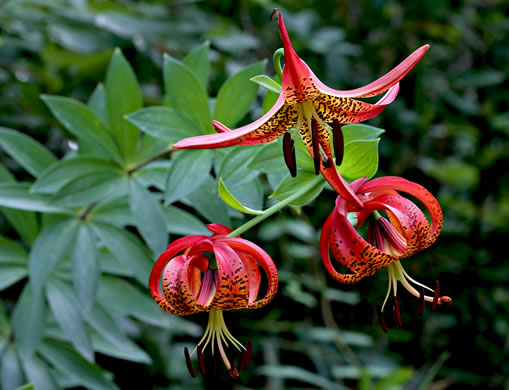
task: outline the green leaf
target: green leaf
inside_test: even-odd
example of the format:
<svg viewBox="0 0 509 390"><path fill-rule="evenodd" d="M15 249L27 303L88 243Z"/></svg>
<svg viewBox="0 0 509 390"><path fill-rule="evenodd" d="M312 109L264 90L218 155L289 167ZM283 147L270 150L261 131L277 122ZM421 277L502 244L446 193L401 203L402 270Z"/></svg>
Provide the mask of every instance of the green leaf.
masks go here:
<svg viewBox="0 0 509 390"><path fill-rule="evenodd" d="M12 264L0 264L0 276L1 274L0 283L0 291L12 285L20 280L25 277L28 273L26 264L25 266Z"/></svg>
<svg viewBox="0 0 509 390"><path fill-rule="evenodd" d="M4 183L0 183L0 206L4 206L10 208L49 213L69 213L69 211L56 205L50 205L48 197L43 195L31 193L29 191L30 187L30 183Z"/></svg>
<svg viewBox="0 0 509 390"><path fill-rule="evenodd" d="M273 92L277 94L280 94L281 89L281 85L280 84L269 77L265 75L258 75L249 79L251 81L261 86L267 90Z"/></svg>
<svg viewBox="0 0 509 390"><path fill-rule="evenodd" d="M165 196L165 203L169 204L181 199L199 187L209 175L212 164L212 151L206 150L185 150L180 152L172 161L168 174Z"/></svg>
<svg viewBox="0 0 509 390"><path fill-rule="evenodd" d="M135 172L132 176L136 178L143 186L148 187L152 186L162 191L164 191L166 187L166 182L168 174L169 169L171 165L171 161L167 160L158 160L160 161L155 161L140 169Z"/></svg>
<svg viewBox="0 0 509 390"><path fill-rule="evenodd" d="M87 310L91 308L95 298L98 282L100 278L100 268L98 260L96 244L95 244L92 233L88 224L81 223L78 231L72 256L72 272L73 284L78 296L80 302Z"/></svg>
<svg viewBox="0 0 509 390"><path fill-rule="evenodd" d="M299 170L297 176L294 178L289 174L285 177L277 189L268 198L274 198L280 201L288 197L313 180L317 176L312 172ZM325 181L321 181L305 194L290 203L293 206L303 206L307 204L317 197L321 192L325 184Z"/></svg>
<svg viewBox="0 0 509 390"><path fill-rule="evenodd" d="M182 63L165 54L164 58L163 71L166 99L167 105L182 113L199 125L203 133L213 133L214 130L211 124L211 119L209 107L208 97L204 87L192 70Z"/></svg>
<svg viewBox="0 0 509 390"><path fill-rule="evenodd" d="M192 70L203 86L206 90L207 88L210 70L209 49L210 45L210 41L206 41L191 52L183 59L183 63L191 70Z"/></svg>
<svg viewBox="0 0 509 390"><path fill-rule="evenodd" d="M13 345L9 345L6 350L1 357L1 367L0 376L2 389L15 389L21 385L25 382L19 358L16 350Z"/></svg>
<svg viewBox="0 0 509 390"><path fill-rule="evenodd" d="M152 364L152 360L146 352L136 344L126 337L125 342L121 345L114 344L103 336L97 333L92 333L92 342L94 350L103 354L125 360L145 364Z"/></svg>
<svg viewBox="0 0 509 390"><path fill-rule="evenodd" d="M0 212L4 215L8 222L16 231L24 242L29 246L31 246L39 233L39 227L37 219L35 213L27 211L21 210L12 209L4 207L0 207Z"/></svg>
<svg viewBox="0 0 509 390"><path fill-rule="evenodd" d="M30 382L33 383L33 389L56 390L60 389L52 376L50 368L42 359L35 355L33 355L30 357L22 360L23 367L27 377Z"/></svg>
<svg viewBox="0 0 509 390"><path fill-rule="evenodd" d="M333 389L342 390L347 388L329 380L317 374L297 366L282 366L273 365L269 366L261 366L258 370L262 375L274 378L288 379L305 383L312 385L314 387L319 387L325 389Z"/></svg>
<svg viewBox="0 0 509 390"><path fill-rule="evenodd" d="M199 213L212 223L220 223L230 227L231 222L226 204L222 201L217 192L217 186L215 180L209 175L202 184L182 200L187 205L194 208Z"/></svg>
<svg viewBox="0 0 509 390"><path fill-rule="evenodd" d="M24 248L15 242L5 237L0 236L0 264L5 263L12 263L20 265L26 265L28 262L28 254Z"/></svg>
<svg viewBox="0 0 509 390"><path fill-rule="evenodd" d="M41 346L40 351L44 358L46 359L60 371L67 373L79 380L81 384L85 387L101 390L118 390L118 387L109 380L105 378L104 372L96 365L89 362L83 358L73 349L69 346L60 342L49 340L45 340Z"/></svg>
<svg viewBox="0 0 509 390"><path fill-rule="evenodd" d="M163 209L167 230L171 233L182 235L189 235L198 234L209 235L210 231L206 227L199 219L192 214L173 206L165 206Z"/></svg>
<svg viewBox="0 0 509 390"><path fill-rule="evenodd" d="M85 323L80 313L80 304L71 287L67 285L63 282L54 278L47 284L46 292L49 305L56 320L73 346L89 361L93 361L94 357L90 339Z"/></svg>
<svg viewBox="0 0 509 390"><path fill-rule="evenodd" d="M175 143L185 138L203 134L199 125L177 110L175 109L162 106L156 106L152 107L144 108L126 116L126 119L150 136L163 140L171 144Z"/></svg>
<svg viewBox="0 0 509 390"><path fill-rule="evenodd" d="M87 105L92 112L107 126L109 125L107 109L106 104L106 94L104 86L102 83L99 83L90 97L87 103Z"/></svg>
<svg viewBox="0 0 509 390"><path fill-rule="evenodd" d="M45 283L57 265L69 251L76 239L79 223L76 219L64 219L53 223L45 227L37 239L30 252L29 261L29 268L30 282L35 291L39 291Z"/></svg>
<svg viewBox="0 0 509 390"><path fill-rule="evenodd" d="M27 384L16 388L16 390L36 390L33 384Z"/></svg>
<svg viewBox="0 0 509 390"><path fill-rule="evenodd" d="M82 177L86 177L92 174L101 173L107 173L118 176L123 173L119 166L111 162L98 157L82 156L72 158L59 161L46 168L33 185L30 190L37 193L47 193L52 194L60 190L66 184L75 179Z"/></svg>
<svg viewBox="0 0 509 390"><path fill-rule="evenodd" d="M258 144L253 146L241 146L234 148L230 148L223 160L218 171L218 176L222 177L225 183L229 185L238 185L253 180L259 173L258 171L245 169L254 158L261 147Z"/></svg>
<svg viewBox="0 0 509 390"><path fill-rule="evenodd" d="M35 177L36 177L47 167L56 161L56 159L50 151L42 145L30 137L15 130L2 127L0 127L0 147L22 166L26 170Z"/></svg>
<svg viewBox="0 0 509 390"><path fill-rule="evenodd" d="M253 77L263 72L267 61L264 60L247 67L226 80L219 90L216 101L214 111L214 119L222 123L228 127L234 127L247 113L256 99L258 89L258 85L249 81Z"/></svg>
<svg viewBox="0 0 509 390"><path fill-rule="evenodd" d="M93 223L91 225L95 234L102 243L103 246L109 249L111 253L115 256L127 267L133 271L137 279L145 286L148 282L149 277L153 264L151 255L136 236L129 232L111 225L100 223Z"/></svg>
<svg viewBox="0 0 509 390"><path fill-rule="evenodd" d="M162 209L159 201L155 199L154 195L149 191L135 179L130 180L129 190L130 207L136 223L136 227L155 255L158 255L164 251L168 244L168 235Z"/></svg>
<svg viewBox="0 0 509 390"><path fill-rule="evenodd" d="M227 188L223 181L221 177L219 180L219 186L218 190L219 194L225 203L234 208L244 213L258 215L263 213L264 211L251 209L241 204L231 193Z"/></svg>
<svg viewBox="0 0 509 390"><path fill-rule="evenodd" d="M108 130L102 122L87 106L80 102L70 98L55 96L43 95L42 98L55 116L67 130L76 136L79 140L83 140L89 145L93 146L93 150L100 156L120 161L120 157L118 149Z"/></svg>
<svg viewBox="0 0 509 390"><path fill-rule="evenodd" d="M128 178L121 170L116 171L107 171L95 172L83 177L79 177L69 182L60 189L51 199L51 203L65 207L76 207L87 206L93 203L101 201L106 201L124 196L128 193Z"/></svg>
<svg viewBox="0 0 509 390"><path fill-rule="evenodd" d="M349 125L343 125L342 129L344 140L345 145L352 141L363 140L374 140L376 139L385 132L385 130L375 127L363 124L351 124Z"/></svg>
<svg viewBox="0 0 509 390"><path fill-rule="evenodd" d="M352 141L345 145L343 162L339 169L339 173L347 180L352 181L367 176L368 179L374 176L378 169L378 146L380 139L375 139L373 140L362 140Z"/></svg>
<svg viewBox="0 0 509 390"><path fill-rule="evenodd" d="M271 142L270 143L263 145L263 147L259 148L257 152L249 164L247 164L247 168L257 170L268 174L273 173L288 173L288 169L285 163L282 149L282 145L278 142Z"/></svg>
<svg viewBox="0 0 509 390"><path fill-rule="evenodd" d="M11 327L16 337L16 343L20 351L25 358L31 355L37 348L43 336L45 326L46 306L43 294L34 292L30 283L27 282L13 312L11 323Z"/></svg>
<svg viewBox="0 0 509 390"><path fill-rule="evenodd" d="M124 197L105 202L100 204L91 211L89 215L88 220L96 222L102 222L116 226L121 227L128 225L134 225L134 219L130 211L130 208L127 196Z"/></svg>
<svg viewBox="0 0 509 390"><path fill-rule="evenodd" d="M104 302L104 306L110 313L120 315L130 315L148 324L159 326L166 326L168 316L155 302L145 289L145 294L126 281L120 278L103 276L102 280L99 286L98 297L100 302ZM149 279L144 283L145 286Z"/></svg>
<svg viewBox="0 0 509 390"><path fill-rule="evenodd" d="M116 141L126 161L134 154L139 136L139 130L125 119L124 116L140 109L143 105L141 92L135 75L131 67L123 55L121 51L117 48L112 56L107 72L105 85L106 91L106 99L109 122L113 132Z"/></svg>

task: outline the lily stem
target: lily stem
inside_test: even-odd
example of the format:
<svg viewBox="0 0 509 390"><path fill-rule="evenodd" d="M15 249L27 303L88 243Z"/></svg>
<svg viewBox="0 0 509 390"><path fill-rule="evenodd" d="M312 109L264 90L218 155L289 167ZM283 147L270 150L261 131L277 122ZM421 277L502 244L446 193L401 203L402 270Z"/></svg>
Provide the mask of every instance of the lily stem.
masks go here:
<svg viewBox="0 0 509 390"><path fill-rule="evenodd" d="M310 191L324 180L320 175L315 178L288 197L276 204L267 209L261 214L250 220L236 229L227 236L229 237L235 237L240 235L267 218L282 209L301 196Z"/></svg>

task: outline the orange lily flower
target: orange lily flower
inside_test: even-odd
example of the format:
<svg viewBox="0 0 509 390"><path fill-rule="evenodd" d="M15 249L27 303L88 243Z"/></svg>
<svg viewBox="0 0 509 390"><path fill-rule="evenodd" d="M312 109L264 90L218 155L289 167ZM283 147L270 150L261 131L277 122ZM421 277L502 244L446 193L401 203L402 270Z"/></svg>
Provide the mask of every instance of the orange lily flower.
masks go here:
<svg viewBox="0 0 509 390"><path fill-rule="evenodd" d="M220 224L212 224L207 226L213 236L195 235L187 236L172 242L155 263L149 279L149 289L154 300L165 310L172 314L185 315L201 312L209 312L209 321L204 335L197 346L200 369L205 376L202 352L210 342L213 355L215 344L231 378L238 378L238 370L246 368L249 362L251 346L245 347L230 334L224 321L223 311L235 309L255 309L263 306L272 300L276 293L278 285L277 270L272 260L264 250L249 241L236 237L226 237L232 230ZM229 343L243 353L237 367L228 359L225 350ZM261 279L260 265L268 278L268 288L264 297L257 300ZM187 349L185 351L186 361L191 375L196 376ZM215 257L215 267L211 260L203 254L212 253Z"/></svg>
<svg viewBox="0 0 509 390"><path fill-rule="evenodd" d="M419 298L418 315L424 312L424 301L432 302L433 311L438 304L450 304L452 299L446 296L439 297L439 286L437 282L434 290L412 279L403 268L399 260L410 256L434 243L440 233L443 218L440 206L436 198L422 186L399 177L382 177L366 182L364 178L353 182L350 187L363 202L363 209L357 212L357 227L362 226L369 216L374 214L374 221L369 225L367 241L361 236L347 218L347 212L355 211L341 197L337 198L335 208L326 221L322 230L320 242L322 260L329 274L336 280L342 283L353 283L373 274L382 268L387 267L389 272L389 288L380 313L381 315L392 290L394 295L393 306L396 326L402 326L397 299L397 282L401 283L410 293ZM431 218L431 226L422 211L410 200L402 196L399 191L407 193L420 201L429 213ZM329 249L337 261L352 272L348 274L339 273L331 263ZM433 296L424 296L424 288L433 292ZM387 218L381 216L378 211L386 212ZM385 331L386 327L382 316L380 318ZM420 291L415 288L420 286Z"/></svg>
<svg viewBox="0 0 509 390"><path fill-rule="evenodd" d="M341 124L358 123L376 116L395 99L399 89L399 82L419 61L428 49L429 45L422 46L391 71L377 80L363 87L346 91L335 90L328 87L317 78L305 62L298 57L292 46L281 14L278 14L279 29L284 49L285 64L282 75L282 88L278 99L272 108L262 117L249 125L233 130L216 121L212 122L219 134L198 136L185 139L176 143L173 148L220 148L235 145L246 145L267 143L272 141L289 131L293 126L297 127L294 136L300 133L306 146L315 163L315 172L319 171L340 196L358 209L362 208L362 203L337 171L332 159L329 130L332 124L334 148L337 154L342 152ZM294 151L294 143L290 136L284 136L285 159L293 176L296 174L295 159L290 156ZM375 96L387 92L377 103L371 104L353 99Z"/></svg>

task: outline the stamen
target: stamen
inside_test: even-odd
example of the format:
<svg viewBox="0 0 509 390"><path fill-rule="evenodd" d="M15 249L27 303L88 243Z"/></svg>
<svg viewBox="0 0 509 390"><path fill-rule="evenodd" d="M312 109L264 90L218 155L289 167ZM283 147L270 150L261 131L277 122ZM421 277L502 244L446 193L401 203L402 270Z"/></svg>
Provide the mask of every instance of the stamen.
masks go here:
<svg viewBox="0 0 509 390"><path fill-rule="evenodd" d="M333 146L334 152L336 159L336 165L339 166L342 164L344 153L344 136L341 128L342 126L338 120L334 119L332 126L333 142Z"/></svg>
<svg viewBox="0 0 509 390"><path fill-rule="evenodd" d="M252 350L252 341L249 341L247 345L247 349L246 350L242 352L242 364L239 366L239 370L242 370L247 369L251 360Z"/></svg>
<svg viewBox="0 0 509 390"><path fill-rule="evenodd" d="M319 150L323 165L326 168L330 168L332 167L332 163L331 161L326 154L321 145L319 145Z"/></svg>
<svg viewBox="0 0 509 390"><path fill-rule="evenodd" d="M440 284L438 280L435 283L435 287L433 300L432 307L431 311L435 311L438 303L440 291Z"/></svg>
<svg viewBox="0 0 509 390"><path fill-rule="evenodd" d="M448 296L444 296L439 299L440 303L446 305L446 306L450 306L452 302L452 299Z"/></svg>
<svg viewBox="0 0 509 390"><path fill-rule="evenodd" d="M312 139L313 155L315 171L315 175L318 175L320 171L320 156L319 151L318 130L318 125L317 121L313 117L312 122Z"/></svg>
<svg viewBox="0 0 509 390"><path fill-rule="evenodd" d="M385 333L388 333L388 328L385 321L384 314L382 310L378 304L377 306L377 310L378 320L380 325Z"/></svg>
<svg viewBox="0 0 509 390"><path fill-rule="evenodd" d="M203 376L206 376L205 364L204 361L202 347L198 345L197 350L199 366L201 372Z"/></svg>
<svg viewBox="0 0 509 390"><path fill-rule="evenodd" d="M421 287L419 301L417 308L417 315L422 316L424 313L425 308L424 291L424 287Z"/></svg>
<svg viewBox="0 0 509 390"><path fill-rule="evenodd" d="M205 306L209 304L213 298L215 294L216 289L215 276L216 271L208 269L204 273L200 292L198 297L197 302L203 306Z"/></svg>
<svg viewBox="0 0 509 390"><path fill-rule="evenodd" d="M294 177L297 175L296 158L294 142L289 132L286 132L283 137L283 153L285 162L289 170L292 177Z"/></svg>
<svg viewBox="0 0 509 390"><path fill-rule="evenodd" d="M185 346L184 351L185 357L188 370L192 377L196 377L196 373L193 367L189 353L187 346L186 348Z"/></svg>
<svg viewBox="0 0 509 390"><path fill-rule="evenodd" d="M384 231L384 237L394 249L401 255L406 251L407 243L406 239L400 234L390 221L383 217L378 219L377 223L380 223L381 227L383 227Z"/></svg>
<svg viewBox="0 0 509 390"><path fill-rule="evenodd" d="M400 315L399 304L396 296L394 296L393 301L393 312L394 320L396 328L401 328L402 326L401 316Z"/></svg>

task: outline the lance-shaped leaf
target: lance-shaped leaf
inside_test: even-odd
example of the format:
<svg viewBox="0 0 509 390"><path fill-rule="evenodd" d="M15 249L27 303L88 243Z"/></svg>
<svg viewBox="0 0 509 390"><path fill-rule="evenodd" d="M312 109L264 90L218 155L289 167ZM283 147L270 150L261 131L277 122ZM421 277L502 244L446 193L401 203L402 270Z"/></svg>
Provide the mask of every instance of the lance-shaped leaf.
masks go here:
<svg viewBox="0 0 509 390"><path fill-rule="evenodd" d="M185 57L184 57L182 62L191 70L193 71L196 76L200 81L204 88L207 89L208 82L210 70L209 49L210 45L210 41L205 41L204 43L192 51Z"/></svg>
<svg viewBox="0 0 509 390"><path fill-rule="evenodd" d="M48 213L70 213L70 211L57 205L50 204L49 197L41 194L30 193L30 183L5 183L0 183L0 205L9 208Z"/></svg>
<svg viewBox="0 0 509 390"><path fill-rule="evenodd" d="M31 174L36 177L47 167L56 161L56 159L50 151L42 145L30 137L15 130L0 127L0 147L3 149L25 169Z"/></svg>
<svg viewBox="0 0 509 390"><path fill-rule="evenodd" d="M352 141L345 145L343 162L338 171L348 180L353 181L365 177L370 178L375 175L378 169L378 146L380 139L376 139L372 140L362 140Z"/></svg>
<svg viewBox="0 0 509 390"><path fill-rule="evenodd" d="M33 385L35 389L56 390L60 389L60 388L51 374L51 370L44 360L35 355L30 356L30 357L23 359L22 363L24 371L28 379Z"/></svg>
<svg viewBox="0 0 509 390"><path fill-rule="evenodd" d="M314 180L315 176L312 172L304 171L300 171L295 179L288 174L283 180L275 191L268 198L274 198L281 201L291 195L303 186ZM290 205L295 206L303 206L309 203L319 195L323 189L325 182L321 181L309 191L305 194L291 202Z"/></svg>
<svg viewBox="0 0 509 390"><path fill-rule="evenodd" d="M19 386L25 383L19 357L14 345L11 345L6 348L6 350L1 357L0 376L2 389L15 389Z"/></svg>
<svg viewBox="0 0 509 390"><path fill-rule="evenodd" d="M219 194L225 203L234 208L244 213L258 215L264 212L260 210L255 210L247 207L243 205L239 202L227 188L223 181L221 177L219 180L219 185L218 190Z"/></svg>

